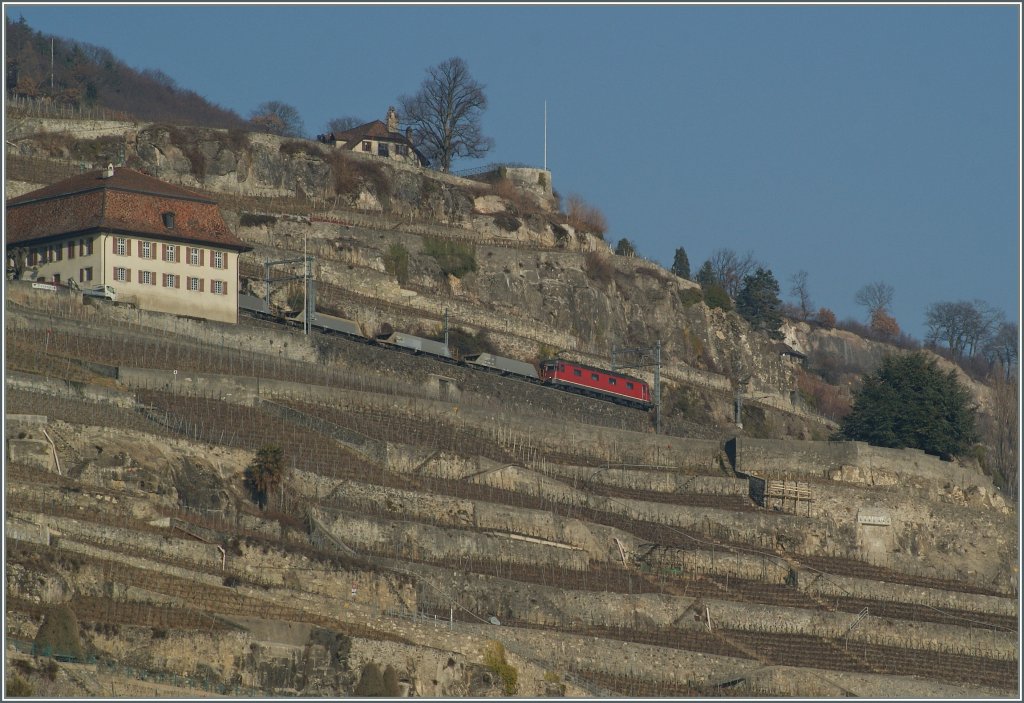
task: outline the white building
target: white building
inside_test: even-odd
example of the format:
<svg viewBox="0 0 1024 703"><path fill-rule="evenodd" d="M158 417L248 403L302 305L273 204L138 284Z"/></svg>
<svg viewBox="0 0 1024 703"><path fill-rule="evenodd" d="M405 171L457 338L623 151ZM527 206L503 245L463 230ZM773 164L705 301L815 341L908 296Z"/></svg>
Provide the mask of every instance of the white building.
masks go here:
<svg viewBox="0 0 1024 703"><path fill-rule="evenodd" d="M6 201L5 246L9 262L21 256L37 280L65 284L73 280L82 287L109 285L116 289L118 301L132 302L142 309L237 323L238 253L253 249L231 233L215 202L206 196L126 168L109 168L76 176Z"/></svg>

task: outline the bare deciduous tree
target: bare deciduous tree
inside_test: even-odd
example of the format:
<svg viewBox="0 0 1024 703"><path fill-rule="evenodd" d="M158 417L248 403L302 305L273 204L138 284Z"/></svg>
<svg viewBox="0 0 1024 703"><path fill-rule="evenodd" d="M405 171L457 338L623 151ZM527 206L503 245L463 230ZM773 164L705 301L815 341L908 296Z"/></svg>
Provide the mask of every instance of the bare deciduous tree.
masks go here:
<svg viewBox="0 0 1024 703"><path fill-rule="evenodd" d="M812 313L812 304L809 293L807 280L809 273L805 270L801 270L791 276L790 281L791 283L790 294L796 297L800 314L801 321L807 321Z"/></svg>
<svg viewBox="0 0 1024 703"><path fill-rule="evenodd" d="M866 307L869 320L877 311L887 312L894 295L894 290L893 285L880 281L863 286L857 291L854 299L856 304Z"/></svg>
<svg viewBox="0 0 1024 703"><path fill-rule="evenodd" d="M488 105L483 85L473 79L464 60L458 57L453 57L427 70L427 75L416 95L399 97L402 122L412 129L413 141L423 154L443 172L449 172L453 160L458 157L480 158L493 147L493 140L483 135L480 124L481 115Z"/></svg>
<svg viewBox="0 0 1024 703"><path fill-rule="evenodd" d="M992 390L992 414L983 424L985 443L990 450L988 455L993 469L1002 477L1002 483L1010 498L1017 499L1017 482L1019 469L1018 452L1018 385L1015 378L998 363L988 379L988 384Z"/></svg>
<svg viewBox="0 0 1024 703"><path fill-rule="evenodd" d="M977 300L972 302L964 301L935 303L926 310L926 323L928 327L926 342L932 345L945 344L948 348L954 359L972 356L985 349L1003 321L1003 314L983 301Z"/></svg>
<svg viewBox="0 0 1024 703"><path fill-rule="evenodd" d="M288 137L302 137L304 132L303 121L297 109L293 106L280 101L273 100L262 103L251 113L250 122L254 127L271 134Z"/></svg>
<svg viewBox="0 0 1024 703"><path fill-rule="evenodd" d="M986 342L990 340L1004 321L1003 313L982 300L975 300L970 304L971 312L966 323L966 338L967 344L966 353L971 356L982 351Z"/></svg>
<svg viewBox="0 0 1024 703"><path fill-rule="evenodd" d="M758 268L766 268L754 258L752 252L748 252L741 257L734 250L727 248L720 248L714 252L708 260L711 266L711 271L715 279L731 298L735 299L739 292L745 277L751 274Z"/></svg>
<svg viewBox="0 0 1024 703"><path fill-rule="evenodd" d="M327 133L340 133L361 125L365 123L365 121L353 116L345 116L332 119L327 123Z"/></svg>
<svg viewBox="0 0 1024 703"><path fill-rule="evenodd" d="M983 351L990 364L1002 366L1006 380L1013 375L1019 357L1018 340L1019 336L1018 325L1013 322L1002 322L993 336L986 341Z"/></svg>

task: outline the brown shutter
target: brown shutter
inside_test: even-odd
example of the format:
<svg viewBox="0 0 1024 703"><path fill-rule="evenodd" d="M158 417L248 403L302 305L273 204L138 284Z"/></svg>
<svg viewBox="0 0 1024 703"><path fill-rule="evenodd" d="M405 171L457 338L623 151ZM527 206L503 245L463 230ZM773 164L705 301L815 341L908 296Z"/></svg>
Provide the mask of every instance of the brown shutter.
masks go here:
<svg viewBox="0 0 1024 703"><path fill-rule="evenodd" d="M180 288L180 275L175 274L174 277L174 287L176 288Z"/></svg>
<svg viewBox="0 0 1024 703"><path fill-rule="evenodd" d="M200 249L200 266L204 266L205 264L205 249Z"/></svg>
<svg viewBox="0 0 1024 703"><path fill-rule="evenodd" d="M74 259L75 255L74 246L74 240L70 240L67 244L67 257L69 260Z"/></svg>
<svg viewBox="0 0 1024 703"><path fill-rule="evenodd" d="M126 269L126 282L130 283L132 279L131 278L131 269Z"/></svg>
<svg viewBox="0 0 1024 703"><path fill-rule="evenodd" d="M229 253L225 251L223 255L223 269L226 271L228 268L229 257Z"/></svg>
<svg viewBox="0 0 1024 703"><path fill-rule="evenodd" d="M160 258L162 261L166 260L166 255L167 245L165 244L161 244L161 249Z"/></svg>
<svg viewBox="0 0 1024 703"><path fill-rule="evenodd" d="M131 256L132 252L132 241L130 238L126 238L126 254L127 256Z"/></svg>
<svg viewBox="0 0 1024 703"><path fill-rule="evenodd" d="M116 250L117 246L117 237L111 237L112 248L111 251L114 255L118 252Z"/></svg>
<svg viewBox="0 0 1024 703"><path fill-rule="evenodd" d="M204 292L205 290L205 279L200 278L199 282L200 282L199 292Z"/></svg>

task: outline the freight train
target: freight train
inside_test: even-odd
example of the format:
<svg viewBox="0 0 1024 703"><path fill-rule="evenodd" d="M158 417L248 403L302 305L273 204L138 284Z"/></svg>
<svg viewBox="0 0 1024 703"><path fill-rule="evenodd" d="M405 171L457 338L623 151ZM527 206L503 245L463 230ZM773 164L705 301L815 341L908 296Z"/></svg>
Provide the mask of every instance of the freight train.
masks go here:
<svg viewBox="0 0 1024 703"><path fill-rule="evenodd" d="M442 342L399 332L373 337L366 336L357 322L314 311L309 325L322 334L335 335L397 351L426 356L472 369L495 374L616 403L647 411L653 407L649 385L643 380L617 372L557 358L541 360L538 368L531 363L487 353L473 354L457 360L449 348ZM303 326L304 312L292 318L277 313L262 299L248 294L239 294L239 310L244 314L293 326Z"/></svg>

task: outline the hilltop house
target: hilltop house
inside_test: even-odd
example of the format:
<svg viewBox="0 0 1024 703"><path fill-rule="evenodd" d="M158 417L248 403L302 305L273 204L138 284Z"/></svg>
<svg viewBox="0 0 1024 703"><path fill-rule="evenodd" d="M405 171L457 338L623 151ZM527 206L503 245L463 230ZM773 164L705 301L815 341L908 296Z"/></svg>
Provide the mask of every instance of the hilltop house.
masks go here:
<svg viewBox="0 0 1024 703"><path fill-rule="evenodd" d="M387 123L377 120L340 132L334 132L317 136L320 141L345 150L392 159L413 165L427 166L430 162L414 147L411 136L411 129L407 128L404 133L400 132L398 115L394 107L388 107Z"/></svg>
<svg viewBox="0 0 1024 703"><path fill-rule="evenodd" d="M5 243L8 260L22 256L37 280L66 284L73 281L82 288L105 284L114 287L119 301L132 302L143 309L237 323L238 254L253 249L230 232L215 201L196 192L164 182L134 170L109 166L105 169L83 173L7 201Z"/></svg>

